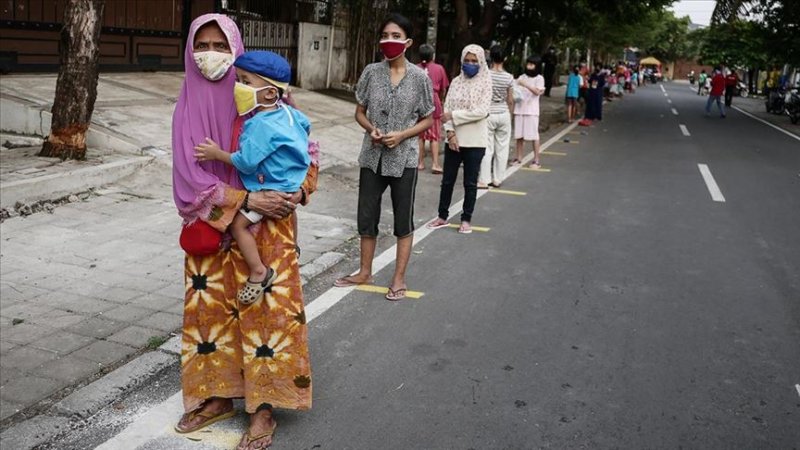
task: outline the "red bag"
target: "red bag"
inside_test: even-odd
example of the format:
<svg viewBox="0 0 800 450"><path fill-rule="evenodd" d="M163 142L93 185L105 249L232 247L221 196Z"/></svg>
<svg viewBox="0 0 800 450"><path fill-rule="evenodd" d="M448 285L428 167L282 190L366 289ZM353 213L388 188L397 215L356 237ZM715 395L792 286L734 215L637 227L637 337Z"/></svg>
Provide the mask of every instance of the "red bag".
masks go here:
<svg viewBox="0 0 800 450"><path fill-rule="evenodd" d="M192 224L183 225L179 240L181 248L188 254L196 256L205 256L214 254L219 251L222 239L222 233L214 228L206 222L201 220L195 220Z"/></svg>

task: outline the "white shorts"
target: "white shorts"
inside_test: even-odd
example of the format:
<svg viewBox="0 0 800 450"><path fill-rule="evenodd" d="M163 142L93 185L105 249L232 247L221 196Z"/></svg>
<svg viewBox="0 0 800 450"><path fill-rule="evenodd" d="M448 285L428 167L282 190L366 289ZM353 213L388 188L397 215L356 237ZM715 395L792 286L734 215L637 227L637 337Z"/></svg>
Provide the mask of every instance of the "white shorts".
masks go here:
<svg viewBox="0 0 800 450"><path fill-rule="evenodd" d="M514 133L515 139L523 139L529 141L539 140L539 133L538 129L539 125L539 116L529 115L514 115Z"/></svg>
<svg viewBox="0 0 800 450"><path fill-rule="evenodd" d="M257 223L261 221L263 217L262 215L252 210L248 211L243 210L245 209L240 209L239 212L245 216L251 223Z"/></svg>

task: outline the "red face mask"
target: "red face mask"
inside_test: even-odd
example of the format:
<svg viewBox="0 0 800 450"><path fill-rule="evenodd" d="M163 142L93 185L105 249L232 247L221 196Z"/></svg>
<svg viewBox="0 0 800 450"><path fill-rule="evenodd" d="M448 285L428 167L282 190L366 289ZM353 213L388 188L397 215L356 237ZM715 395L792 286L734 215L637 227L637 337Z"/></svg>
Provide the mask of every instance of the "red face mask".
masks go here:
<svg viewBox="0 0 800 450"><path fill-rule="evenodd" d="M379 44L381 50L383 54L387 60L393 60L399 57L405 52L408 39L404 40L394 40L389 39L385 40L381 40Z"/></svg>

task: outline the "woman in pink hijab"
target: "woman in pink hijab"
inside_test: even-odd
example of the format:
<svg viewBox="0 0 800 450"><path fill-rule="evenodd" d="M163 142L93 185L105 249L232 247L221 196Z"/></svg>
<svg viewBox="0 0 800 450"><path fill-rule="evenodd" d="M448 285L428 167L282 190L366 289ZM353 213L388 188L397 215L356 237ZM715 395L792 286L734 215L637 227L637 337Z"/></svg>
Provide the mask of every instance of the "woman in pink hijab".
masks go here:
<svg viewBox="0 0 800 450"><path fill-rule="evenodd" d="M307 334L292 213L298 203L304 204L316 187L318 163L313 163L301 190L294 195L276 192L245 193L236 171L220 162L198 162L194 156L194 146L210 138L227 151L235 152L243 120L237 114L233 94L236 75L231 63L244 51L240 34L235 23L224 15L206 14L195 19L190 27L185 54L185 78L173 117L173 181L174 199L185 226L201 220L224 235L219 249L210 255L186 255L185 274L186 291L181 356L183 399L186 412L175 427L179 433L188 433L234 415L232 398L244 398L246 411L250 414L250 425L237 448L248 449L269 447L277 423L272 416L272 407L304 410L311 408L311 374L308 353ZM263 261L276 271L278 278L262 300L247 306L239 305L236 297L237 289L247 276L247 267L235 243L225 231L245 201L247 207L266 216L253 230Z"/></svg>

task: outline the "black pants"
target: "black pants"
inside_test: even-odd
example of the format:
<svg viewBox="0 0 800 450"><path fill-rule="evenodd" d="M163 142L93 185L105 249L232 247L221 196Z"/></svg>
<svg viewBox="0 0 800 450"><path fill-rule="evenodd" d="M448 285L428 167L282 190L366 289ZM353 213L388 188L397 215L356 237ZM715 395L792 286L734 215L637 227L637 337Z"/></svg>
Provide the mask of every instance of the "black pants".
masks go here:
<svg viewBox="0 0 800 450"><path fill-rule="evenodd" d="M545 81L545 91L544 95L547 97L550 97L550 93L553 85L554 73L547 72L546 71L544 75Z"/></svg>
<svg viewBox="0 0 800 450"><path fill-rule="evenodd" d="M737 86L726 86L725 91L725 106L730 107L732 103L732 98L733 98L736 87Z"/></svg>
<svg viewBox="0 0 800 450"><path fill-rule="evenodd" d="M357 223L358 232L360 236L377 237L381 211L381 202L383 194L387 187L390 187L394 219L394 236L403 237L410 235L414 230L413 216L414 210L415 190L419 171L415 168L405 168L400 178L380 175L367 168L360 168Z"/></svg>
<svg viewBox="0 0 800 450"><path fill-rule="evenodd" d="M447 144L445 150L442 180L438 212L440 218L447 220L455 183L457 178L459 167L463 161L464 167L464 175L463 180L465 195L461 217L461 221L471 222L477 195L477 184L481 162L485 152L485 148L471 147L460 147L458 152L451 150Z"/></svg>

